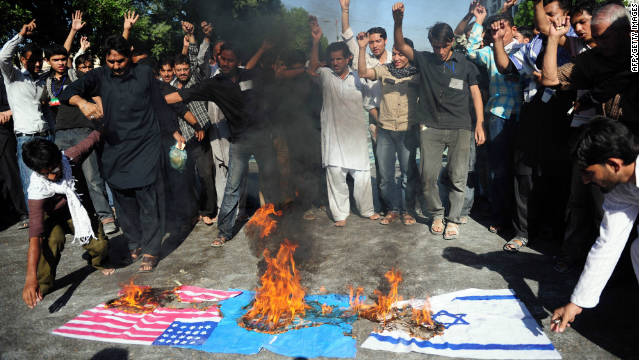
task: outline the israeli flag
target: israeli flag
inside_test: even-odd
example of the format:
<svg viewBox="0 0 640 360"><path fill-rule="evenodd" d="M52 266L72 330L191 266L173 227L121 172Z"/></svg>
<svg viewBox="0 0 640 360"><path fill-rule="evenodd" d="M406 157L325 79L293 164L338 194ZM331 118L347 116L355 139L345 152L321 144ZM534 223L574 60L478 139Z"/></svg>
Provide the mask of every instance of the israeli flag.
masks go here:
<svg viewBox="0 0 640 360"><path fill-rule="evenodd" d="M411 337L403 331L385 331L381 333L372 333L361 346L364 348L397 352L415 352L460 358L493 359L561 359L560 355L523 303L518 300L511 289L494 290L468 289L461 291L435 296L430 299L434 320L444 324L446 329L443 335L434 337L428 341ZM425 301L411 300L410 303L415 307L421 307Z"/></svg>

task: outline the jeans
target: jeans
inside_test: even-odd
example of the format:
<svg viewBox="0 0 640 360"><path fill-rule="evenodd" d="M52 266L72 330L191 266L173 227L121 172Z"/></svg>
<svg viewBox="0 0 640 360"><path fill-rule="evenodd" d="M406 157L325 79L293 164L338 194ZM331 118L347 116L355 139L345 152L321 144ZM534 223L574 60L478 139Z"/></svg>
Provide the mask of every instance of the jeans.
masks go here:
<svg viewBox="0 0 640 360"><path fill-rule="evenodd" d="M90 197L99 219L104 220L114 217L106 193L105 182L101 175L98 163L98 158L95 151L91 151L82 163L82 171L88 187ZM65 150L77 144L88 136L93 130L89 128L75 128L56 131L56 136L55 143L61 150Z"/></svg>
<svg viewBox="0 0 640 360"><path fill-rule="evenodd" d="M37 138L42 139L53 141L53 137L49 135L45 137L28 135L25 135L17 137L17 155L21 181L22 181L22 187L24 195L24 201L28 212L28 189L30 181L32 170L28 167L27 167L22 158L22 145L32 140Z"/></svg>
<svg viewBox="0 0 640 360"><path fill-rule="evenodd" d="M378 127L377 134L376 154L378 159L378 181L381 192L381 197L387 209L394 212L400 212L412 211L415 209L416 193L418 169L416 163L416 156L417 142L415 130L401 131L396 131L388 130ZM399 184L396 185L395 171L396 155L399 163L400 171ZM400 186L400 197L397 196L397 187Z"/></svg>
<svg viewBox="0 0 640 360"><path fill-rule="evenodd" d="M448 195L450 207L447 222L459 223L465 195L469 164L471 131L464 129L441 129L427 128L420 131L420 144L422 179L422 191L425 199L427 215L434 219L444 217L444 210L439 193L438 179L442 165L442 154L445 148L448 147L448 163L447 172L450 180Z"/></svg>
<svg viewBox="0 0 640 360"><path fill-rule="evenodd" d="M249 162L251 155L255 156L261 174L259 178L267 183L260 187L262 188L266 203L274 203L279 200L278 173L276 158L271 137L260 134L244 137L230 144L228 174L224 194L218 217L218 222L219 236L223 236L228 239L231 238L237 214L237 210L239 205L242 187L246 180L248 174Z"/></svg>
<svg viewBox="0 0 640 360"><path fill-rule="evenodd" d="M505 119L489 113L487 117L488 127L488 134L489 178L489 200L491 207L492 222L496 225L501 225L508 224L511 214L511 203L513 198L512 181L512 144L515 133L515 118Z"/></svg>

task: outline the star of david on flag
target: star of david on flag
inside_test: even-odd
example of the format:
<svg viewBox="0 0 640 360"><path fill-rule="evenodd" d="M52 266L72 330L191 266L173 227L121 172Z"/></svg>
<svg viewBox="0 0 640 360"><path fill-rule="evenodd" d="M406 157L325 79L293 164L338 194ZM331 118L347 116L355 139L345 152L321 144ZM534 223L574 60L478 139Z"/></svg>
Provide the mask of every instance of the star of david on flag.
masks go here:
<svg viewBox="0 0 640 360"><path fill-rule="evenodd" d="M447 329L453 325L469 325L469 323L462 318L468 314L451 314L445 310L441 310L433 315L432 318L433 320L442 324L446 327L444 328Z"/></svg>

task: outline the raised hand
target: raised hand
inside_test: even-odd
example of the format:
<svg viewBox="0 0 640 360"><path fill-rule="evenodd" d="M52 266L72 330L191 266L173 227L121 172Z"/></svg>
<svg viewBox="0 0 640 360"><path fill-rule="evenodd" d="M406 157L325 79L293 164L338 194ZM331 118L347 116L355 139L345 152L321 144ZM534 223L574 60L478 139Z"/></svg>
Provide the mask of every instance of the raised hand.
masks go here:
<svg viewBox="0 0 640 360"><path fill-rule="evenodd" d="M350 2L350 0L339 0L340 5L342 10L349 10Z"/></svg>
<svg viewBox="0 0 640 360"><path fill-rule="evenodd" d="M310 16L309 19L309 23L311 30L311 35L314 42L320 42L321 39L323 34L321 28L318 23L317 18L314 16Z"/></svg>
<svg viewBox="0 0 640 360"><path fill-rule="evenodd" d="M138 21L139 17L140 16L134 12L136 11L127 11L124 15L124 29L128 31L132 28L134 24Z"/></svg>
<svg viewBox="0 0 640 360"><path fill-rule="evenodd" d="M395 23L401 23L403 19L404 15L405 8L403 3L402 2L398 2L393 5L392 10L393 18Z"/></svg>
<svg viewBox="0 0 640 360"><path fill-rule="evenodd" d="M82 21L82 17L83 13L81 11L77 10L76 10L74 14L72 14L72 18L71 29L76 32L82 29L86 23Z"/></svg>
<svg viewBox="0 0 640 360"><path fill-rule="evenodd" d="M474 14L474 11L478 5L480 5L479 1L478 0L474 0L470 3L468 11L469 16Z"/></svg>
<svg viewBox="0 0 640 360"><path fill-rule="evenodd" d="M270 40L266 39L264 39L262 43L261 48L265 51L272 49L274 45Z"/></svg>
<svg viewBox="0 0 640 360"><path fill-rule="evenodd" d="M84 51L85 51L89 48L91 44L86 36L82 36L80 40L80 48Z"/></svg>
<svg viewBox="0 0 640 360"><path fill-rule="evenodd" d="M549 30L549 37L561 37L567 34L570 29L570 17L566 16L565 18L561 18L559 19L553 18L550 25Z"/></svg>
<svg viewBox="0 0 640 360"><path fill-rule="evenodd" d="M491 25L491 35L494 41L494 43L498 42L502 42L502 40L506 32L505 27L506 25L503 19L498 21L494 21Z"/></svg>
<svg viewBox="0 0 640 360"><path fill-rule="evenodd" d="M507 11L516 4L517 0L505 0L505 1L502 7L502 11L503 13Z"/></svg>
<svg viewBox="0 0 640 360"><path fill-rule="evenodd" d="M190 35L193 34L194 30L194 25L186 21L182 21L181 23L183 32L186 34Z"/></svg>
<svg viewBox="0 0 640 360"><path fill-rule="evenodd" d="M366 47L367 46L369 41L369 37L367 33L363 32L360 32L357 36L357 38L358 44L361 49Z"/></svg>
<svg viewBox="0 0 640 360"><path fill-rule="evenodd" d="M19 33L22 37L24 37L31 36L34 32L36 28L36 24L35 19L30 22L31 23L25 24L23 25Z"/></svg>
<svg viewBox="0 0 640 360"><path fill-rule="evenodd" d="M210 22L202 21L200 25L201 26L201 30L205 36L206 37L211 37L213 31L213 27L211 23Z"/></svg>
<svg viewBox="0 0 640 360"><path fill-rule="evenodd" d="M486 8L482 5L478 3L476 7L474 8L472 12L476 19L476 23L481 24L483 23L487 15L487 13Z"/></svg>

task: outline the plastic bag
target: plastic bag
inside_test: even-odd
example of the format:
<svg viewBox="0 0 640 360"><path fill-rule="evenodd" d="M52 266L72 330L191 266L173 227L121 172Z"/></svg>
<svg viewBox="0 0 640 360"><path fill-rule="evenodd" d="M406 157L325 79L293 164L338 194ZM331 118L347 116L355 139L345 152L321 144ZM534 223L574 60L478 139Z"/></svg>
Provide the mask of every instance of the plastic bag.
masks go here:
<svg viewBox="0 0 640 360"><path fill-rule="evenodd" d="M170 147L169 154L169 161L172 168L178 171L182 172L186 168L187 158L187 154L186 150L178 148L178 142L174 145Z"/></svg>

